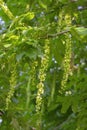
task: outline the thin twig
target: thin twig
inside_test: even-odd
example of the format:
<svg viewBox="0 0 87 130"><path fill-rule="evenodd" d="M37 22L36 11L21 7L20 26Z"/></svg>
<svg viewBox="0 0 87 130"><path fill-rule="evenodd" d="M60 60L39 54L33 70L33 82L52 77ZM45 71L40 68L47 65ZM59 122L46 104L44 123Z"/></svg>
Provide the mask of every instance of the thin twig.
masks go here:
<svg viewBox="0 0 87 130"><path fill-rule="evenodd" d="M46 36L51 37L55 37L69 32L69 30L64 30L66 31L59 32L55 34L49 34Z"/></svg>
<svg viewBox="0 0 87 130"><path fill-rule="evenodd" d="M40 39L51 38L56 37L60 35L62 35L71 31L67 30L64 30L66 31L59 32L55 34L48 34L42 37L40 37Z"/></svg>

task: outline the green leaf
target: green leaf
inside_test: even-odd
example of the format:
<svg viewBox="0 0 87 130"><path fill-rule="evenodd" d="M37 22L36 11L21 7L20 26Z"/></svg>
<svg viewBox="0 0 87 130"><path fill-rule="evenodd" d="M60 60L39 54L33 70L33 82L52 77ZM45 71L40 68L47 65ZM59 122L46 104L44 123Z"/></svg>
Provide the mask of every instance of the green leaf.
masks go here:
<svg viewBox="0 0 87 130"><path fill-rule="evenodd" d="M40 0L38 1L39 3L39 5L43 8L47 10L47 6Z"/></svg>
<svg viewBox="0 0 87 130"><path fill-rule="evenodd" d="M65 97L63 103L62 102L62 107L61 111L62 113L66 113L69 108L71 104L71 100L70 97Z"/></svg>
<svg viewBox="0 0 87 130"><path fill-rule="evenodd" d="M19 36L15 35L11 35L7 40L7 41L12 40L18 40L19 38Z"/></svg>
<svg viewBox="0 0 87 130"><path fill-rule="evenodd" d="M16 58L18 62L20 61L25 54L25 52L21 52L23 53L17 54Z"/></svg>
<svg viewBox="0 0 87 130"><path fill-rule="evenodd" d="M78 28L73 27L72 29L71 27L71 32L73 36L77 38L78 40L85 39L87 40L86 35L87 37L87 28L82 27L78 27Z"/></svg>
<svg viewBox="0 0 87 130"><path fill-rule="evenodd" d="M76 32L80 35L83 36L87 36L87 28L81 27L77 27L79 28L75 28Z"/></svg>
<svg viewBox="0 0 87 130"><path fill-rule="evenodd" d="M11 47L12 44L5 44L4 47L7 48Z"/></svg>
<svg viewBox="0 0 87 130"><path fill-rule="evenodd" d="M58 102L62 104L61 112L64 113L66 113L68 109L71 105L72 102L71 97L72 96L63 96L65 97L58 96L57 99Z"/></svg>
<svg viewBox="0 0 87 130"><path fill-rule="evenodd" d="M29 12L25 14L24 18L27 20L32 20L34 17L34 13L33 12Z"/></svg>
<svg viewBox="0 0 87 130"><path fill-rule="evenodd" d="M72 110L74 113L78 112L78 108L79 104L80 100L79 102L80 97L76 95L72 97Z"/></svg>

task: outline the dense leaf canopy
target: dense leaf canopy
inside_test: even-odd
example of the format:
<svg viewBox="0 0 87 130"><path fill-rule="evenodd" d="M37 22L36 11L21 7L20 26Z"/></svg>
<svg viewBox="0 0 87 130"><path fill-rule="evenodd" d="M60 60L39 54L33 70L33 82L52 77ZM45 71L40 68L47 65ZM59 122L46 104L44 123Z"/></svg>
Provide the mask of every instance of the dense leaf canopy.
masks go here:
<svg viewBox="0 0 87 130"><path fill-rule="evenodd" d="M0 129L3 130L87 130L87 0L30 0L0 0Z"/></svg>

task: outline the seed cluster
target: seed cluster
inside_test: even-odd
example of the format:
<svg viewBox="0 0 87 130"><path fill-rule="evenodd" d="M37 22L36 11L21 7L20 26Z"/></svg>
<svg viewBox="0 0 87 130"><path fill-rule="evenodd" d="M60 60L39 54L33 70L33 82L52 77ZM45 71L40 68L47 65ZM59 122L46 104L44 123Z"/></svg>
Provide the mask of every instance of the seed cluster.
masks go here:
<svg viewBox="0 0 87 130"><path fill-rule="evenodd" d="M48 67L49 59L50 48L49 45L49 41L47 38L45 41L44 50L44 54L41 60L41 66L39 72L38 79L39 77L39 83L37 84L37 88L38 92L37 90L36 104L36 112L38 113L41 109L42 104L43 100L42 101L42 96L44 93L44 82L46 78L46 72Z"/></svg>

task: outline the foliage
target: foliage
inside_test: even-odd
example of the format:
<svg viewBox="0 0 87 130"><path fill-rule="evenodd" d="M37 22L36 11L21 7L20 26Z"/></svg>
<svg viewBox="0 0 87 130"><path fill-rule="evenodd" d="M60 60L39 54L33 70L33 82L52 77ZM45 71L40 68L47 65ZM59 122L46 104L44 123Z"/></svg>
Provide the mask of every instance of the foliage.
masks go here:
<svg viewBox="0 0 87 130"><path fill-rule="evenodd" d="M9 130L86 130L87 128L87 86L86 88L87 80L87 24L86 26L87 20L86 16L87 12L87 2L86 0L80 1L82 0L43 0L45 1L37 0L33 1L31 0L21 0L17 1L5 0L4 1L0 0L0 63L0 124L0 129L4 130L8 129Z"/></svg>

